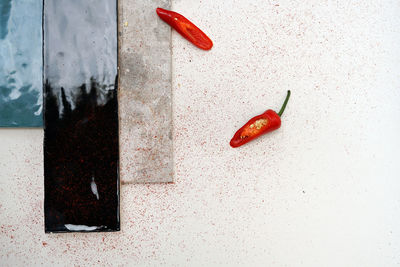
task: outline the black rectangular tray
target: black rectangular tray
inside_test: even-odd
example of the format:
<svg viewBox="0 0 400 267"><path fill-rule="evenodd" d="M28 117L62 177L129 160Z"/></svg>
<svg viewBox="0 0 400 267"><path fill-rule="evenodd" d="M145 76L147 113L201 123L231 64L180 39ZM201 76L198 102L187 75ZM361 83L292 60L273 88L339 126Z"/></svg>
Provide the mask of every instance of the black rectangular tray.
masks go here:
<svg viewBox="0 0 400 267"><path fill-rule="evenodd" d="M119 201L119 171L117 76L118 49L117 40L117 0L44 0L43 14L44 120L44 134L45 232L116 231L120 230Z"/></svg>

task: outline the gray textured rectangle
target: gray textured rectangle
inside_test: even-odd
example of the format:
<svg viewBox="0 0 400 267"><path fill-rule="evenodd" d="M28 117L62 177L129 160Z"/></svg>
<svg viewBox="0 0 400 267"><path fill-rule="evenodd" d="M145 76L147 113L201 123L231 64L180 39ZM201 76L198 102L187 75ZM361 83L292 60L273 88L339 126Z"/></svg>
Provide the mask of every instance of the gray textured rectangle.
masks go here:
<svg viewBox="0 0 400 267"><path fill-rule="evenodd" d="M136 0L132 1L120 0L119 5L119 42L120 47L119 84L120 143L121 177L122 183L142 183L173 182L172 106L171 93L171 28L157 17L156 7L170 9L170 0L156 0L152 1Z"/></svg>

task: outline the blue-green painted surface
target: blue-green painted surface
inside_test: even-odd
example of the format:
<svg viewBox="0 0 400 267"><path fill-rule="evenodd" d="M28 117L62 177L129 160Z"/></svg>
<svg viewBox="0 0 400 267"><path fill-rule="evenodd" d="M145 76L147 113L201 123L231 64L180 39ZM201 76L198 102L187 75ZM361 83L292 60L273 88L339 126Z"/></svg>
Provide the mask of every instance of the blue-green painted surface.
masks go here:
<svg viewBox="0 0 400 267"><path fill-rule="evenodd" d="M40 0L0 0L0 127L42 127L42 23L42 6L43 2Z"/></svg>

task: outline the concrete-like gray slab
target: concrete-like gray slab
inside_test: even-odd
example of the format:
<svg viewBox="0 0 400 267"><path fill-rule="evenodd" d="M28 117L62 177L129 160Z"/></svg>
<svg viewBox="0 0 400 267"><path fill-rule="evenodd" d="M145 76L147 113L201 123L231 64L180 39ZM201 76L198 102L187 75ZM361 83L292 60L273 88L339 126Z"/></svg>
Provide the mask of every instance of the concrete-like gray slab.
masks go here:
<svg viewBox="0 0 400 267"><path fill-rule="evenodd" d="M170 9L171 4L170 0L155 0L151 1L141 0L119 0L119 103L120 125L120 170L122 183L144 183L173 182L172 104L171 91L171 30L169 26L159 19L156 13L156 7Z"/></svg>

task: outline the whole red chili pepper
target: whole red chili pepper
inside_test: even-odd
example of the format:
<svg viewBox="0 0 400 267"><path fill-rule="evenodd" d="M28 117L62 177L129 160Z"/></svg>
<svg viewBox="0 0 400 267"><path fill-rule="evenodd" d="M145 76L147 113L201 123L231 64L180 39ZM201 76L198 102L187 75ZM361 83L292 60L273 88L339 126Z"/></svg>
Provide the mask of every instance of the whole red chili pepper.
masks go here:
<svg viewBox="0 0 400 267"><path fill-rule="evenodd" d="M209 50L212 48L213 44L210 38L203 32L191 22L183 16L178 13L160 8L157 8L156 11L159 17L168 24L172 27L184 37L198 47L205 50Z"/></svg>
<svg viewBox="0 0 400 267"><path fill-rule="evenodd" d="M266 111L262 114L254 117L248 121L245 125L238 130L230 141L230 145L235 148L245 144L250 141L253 140L259 136L277 129L281 127L281 118L280 118L284 111L291 93L289 89L283 105L278 113L270 109Z"/></svg>

